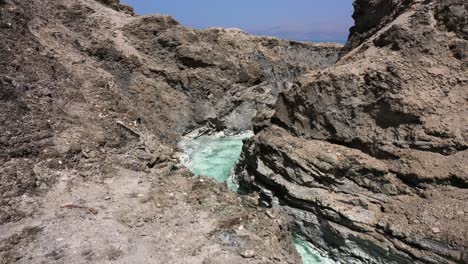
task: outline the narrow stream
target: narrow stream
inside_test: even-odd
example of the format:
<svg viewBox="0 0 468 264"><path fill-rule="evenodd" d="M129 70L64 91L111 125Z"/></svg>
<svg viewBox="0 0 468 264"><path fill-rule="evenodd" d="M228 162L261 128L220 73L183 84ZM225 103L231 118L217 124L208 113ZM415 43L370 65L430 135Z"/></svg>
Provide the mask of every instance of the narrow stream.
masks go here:
<svg viewBox="0 0 468 264"><path fill-rule="evenodd" d="M214 135L192 138L188 137L184 139L179 143L179 147L184 150L185 154L181 162L192 171L196 175L202 175L211 177L219 182L226 182L231 189L235 191L237 187L232 180L231 174L242 152L243 140L253 136L252 132L232 136L225 136L222 132ZM293 241L295 248L301 256L303 264L335 264L333 260L325 258L320 255L318 250L313 247L310 243L295 235Z"/></svg>

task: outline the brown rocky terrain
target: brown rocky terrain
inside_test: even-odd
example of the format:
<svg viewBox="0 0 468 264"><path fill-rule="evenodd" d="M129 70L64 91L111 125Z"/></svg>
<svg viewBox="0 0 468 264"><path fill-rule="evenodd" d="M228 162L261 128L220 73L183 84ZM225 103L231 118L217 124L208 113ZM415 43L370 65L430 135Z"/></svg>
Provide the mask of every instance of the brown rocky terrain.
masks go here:
<svg viewBox="0 0 468 264"><path fill-rule="evenodd" d="M345 263L468 263L468 2L463 0L442 0L414 1L357 0L355 4L354 18L357 24L351 29L351 36L336 65L323 70L313 70L300 77L293 87L281 94L270 122L261 122L255 126L257 135L244 149L242 165L238 168L244 188L260 191L264 204L283 209L295 218L297 230L318 247Z"/></svg>
<svg viewBox="0 0 468 264"><path fill-rule="evenodd" d="M168 16L136 16L130 8L114 0L29 0L1 0L0 8L0 161L0 263L298 263L299 259L292 246L288 221L277 211L257 208L254 196L239 197L209 179L195 178L178 164L176 144L180 136L197 128L224 129L234 132L252 127L252 117L257 115L260 123L270 118L278 94L291 86L296 77L309 70L326 68L337 60L340 46L331 44L308 44L265 37L253 37L235 29L192 30L184 27Z"/></svg>
<svg viewBox="0 0 468 264"><path fill-rule="evenodd" d="M139 16L117 0L0 0L0 200L0 263L299 263L299 257L292 247L289 220L279 209L293 217L295 230L342 263L468 263L468 4L463 0L356 0L354 17L356 24L344 49L335 44L311 44L248 35L237 29L194 30L182 26L171 17L161 15ZM243 160L238 169L242 186L260 193L240 197L209 179L195 177L179 164L176 143L182 135L197 129L202 133L219 129L232 133L252 128L257 132L255 138L244 147ZM260 203L275 208L257 208L257 198Z"/></svg>

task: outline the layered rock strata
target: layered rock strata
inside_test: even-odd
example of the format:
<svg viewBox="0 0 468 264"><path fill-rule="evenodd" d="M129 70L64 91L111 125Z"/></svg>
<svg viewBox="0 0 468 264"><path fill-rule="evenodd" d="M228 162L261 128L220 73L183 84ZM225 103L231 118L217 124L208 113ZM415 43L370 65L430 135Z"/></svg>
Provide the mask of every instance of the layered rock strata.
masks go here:
<svg viewBox="0 0 468 264"><path fill-rule="evenodd" d="M295 218L298 230L312 242L345 263L468 263L468 97L467 20L468 4L464 1L381 1L359 0L355 2L356 25L351 31L351 36L336 65L327 69L311 71L300 77L293 87L280 95L274 115L269 122L256 125L256 136L244 150L243 164L238 168L242 185L247 189L260 190L264 203L283 208Z"/></svg>

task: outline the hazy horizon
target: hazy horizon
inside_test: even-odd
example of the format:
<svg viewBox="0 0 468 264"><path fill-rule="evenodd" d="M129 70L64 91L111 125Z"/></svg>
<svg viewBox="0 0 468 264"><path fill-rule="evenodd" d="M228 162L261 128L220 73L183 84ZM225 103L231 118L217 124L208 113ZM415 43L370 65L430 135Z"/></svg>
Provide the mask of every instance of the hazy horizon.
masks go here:
<svg viewBox="0 0 468 264"><path fill-rule="evenodd" d="M287 39L302 41L330 41L344 43L348 37L349 29L353 23L352 16L353 9L352 4L353 0L329 0L325 1L291 0L287 2L282 0L257 0L253 2L245 0L232 1L210 0L201 0L192 2L173 0L162 0L158 1L148 0L123 0L122 2L135 8L136 14L164 14L171 15L183 25L198 29L203 29L211 27L239 28L249 33L257 35L269 35Z"/></svg>

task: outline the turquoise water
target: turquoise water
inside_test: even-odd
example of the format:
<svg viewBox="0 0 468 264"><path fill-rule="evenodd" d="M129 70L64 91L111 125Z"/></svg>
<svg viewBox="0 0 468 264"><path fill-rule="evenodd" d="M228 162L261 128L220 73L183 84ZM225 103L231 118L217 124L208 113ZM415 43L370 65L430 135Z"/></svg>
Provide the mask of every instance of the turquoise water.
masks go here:
<svg viewBox="0 0 468 264"><path fill-rule="evenodd" d="M302 259L302 263L305 264L335 264L336 262L328 258L322 257L320 253L308 242L304 240L299 236L294 234L293 239L293 243L296 249L300 255Z"/></svg>
<svg viewBox="0 0 468 264"><path fill-rule="evenodd" d="M242 151L243 143L243 139L249 138L254 134L250 133L239 134L241 135L229 136L225 136L222 134L211 136L203 136L193 139L188 138L181 141L179 145L185 152L185 158L183 162L196 176L201 175L210 177L221 183L226 182L231 189L236 189L235 185L232 181L231 172L238 161Z"/></svg>
<svg viewBox="0 0 468 264"><path fill-rule="evenodd" d="M242 151L243 140L251 137L253 133L245 133L245 134L233 136L225 136L221 134L210 136L203 136L196 138L185 138L179 143L179 147L184 150L185 154L183 158L182 163L186 166L196 175L201 175L210 177L219 182L225 182L234 192L237 188L231 177L232 171L238 161ZM311 244L305 241L298 236L294 236L293 243L302 258L303 264L336 264L332 260L321 257L318 251L313 248Z"/></svg>

